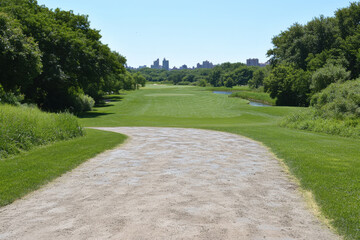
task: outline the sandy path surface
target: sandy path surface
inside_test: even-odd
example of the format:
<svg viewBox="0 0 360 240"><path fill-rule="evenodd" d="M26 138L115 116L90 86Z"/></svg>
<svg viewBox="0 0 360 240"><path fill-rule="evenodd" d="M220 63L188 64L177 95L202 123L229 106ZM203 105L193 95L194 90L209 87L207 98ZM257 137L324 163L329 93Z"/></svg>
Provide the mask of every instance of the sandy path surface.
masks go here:
<svg viewBox="0 0 360 240"><path fill-rule="evenodd" d="M0 239L231 239L338 239L310 213L295 186L283 171L278 162L261 144L234 134L203 130L164 128L122 128L103 128L130 136L129 140L119 148L101 154L61 177L45 187L10 205L0 209Z"/></svg>

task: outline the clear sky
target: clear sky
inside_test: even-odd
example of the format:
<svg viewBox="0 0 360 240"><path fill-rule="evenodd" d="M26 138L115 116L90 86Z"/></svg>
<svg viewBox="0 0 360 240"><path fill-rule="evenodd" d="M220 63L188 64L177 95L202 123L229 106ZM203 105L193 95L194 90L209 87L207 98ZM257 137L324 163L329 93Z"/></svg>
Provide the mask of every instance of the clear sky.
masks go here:
<svg viewBox="0 0 360 240"><path fill-rule="evenodd" d="M145 65L150 66L154 60L166 58L170 61L170 66L179 66L186 64L190 67L205 60L209 60L215 64L226 62L246 62L246 58L259 58L260 62L266 62L266 51L272 47L271 41L272 37L285 30L296 22L303 24L321 15L332 16L337 9L349 6L350 0L197 0L125 0L38 0L39 4L43 4L50 8L60 8L64 10L72 10L76 13L89 15L91 27L101 30L102 42L109 45L111 49L118 52L127 58L127 65L134 67Z"/></svg>

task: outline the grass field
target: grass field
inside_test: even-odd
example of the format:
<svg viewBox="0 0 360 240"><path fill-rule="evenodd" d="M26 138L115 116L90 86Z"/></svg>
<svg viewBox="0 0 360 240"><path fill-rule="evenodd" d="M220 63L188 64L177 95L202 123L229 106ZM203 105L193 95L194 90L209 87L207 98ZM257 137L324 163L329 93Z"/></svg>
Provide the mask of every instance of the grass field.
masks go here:
<svg viewBox="0 0 360 240"><path fill-rule="evenodd" d="M110 149L123 142L127 138L120 134L89 129L88 128L86 136L73 139L66 141L62 141L49 145L37 148L0 161L0 206L6 205L49 182L57 177L70 170L87 160L108 149Z"/></svg>
<svg viewBox="0 0 360 240"><path fill-rule="evenodd" d="M323 214L337 231L348 239L360 239L360 184L359 180L360 172L360 140L340 137L291 129L283 128L278 125L283 116L300 109L288 107L254 107L248 105L246 100L215 94L198 87L150 85L144 89L119 96L110 96L111 102L105 106L82 115L80 121L85 126L153 126L202 128L229 132L243 135L264 143L288 166L291 172L299 181L303 189L312 193Z"/></svg>

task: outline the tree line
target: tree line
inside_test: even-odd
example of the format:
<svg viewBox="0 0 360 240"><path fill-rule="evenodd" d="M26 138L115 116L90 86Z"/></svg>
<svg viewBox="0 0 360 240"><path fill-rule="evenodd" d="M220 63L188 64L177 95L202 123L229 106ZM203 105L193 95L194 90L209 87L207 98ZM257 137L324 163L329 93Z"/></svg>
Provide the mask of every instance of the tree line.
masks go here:
<svg viewBox="0 0 360 240"><path fill-rule="evenodd" d="M29 103L34 103L44 110L57 111L67 109L75 111L84 111L92 101L99 101L105 92L116 92L122 89L131 90L145 84L145 78L138 74L132 74L124 68L126 61L125 57L113 51L106 45L101 42L100 31L90 27L88 16L76 14L71 11L65 11L58 9L53 10L38 4L36 0L0 0L0 98L2 102L20 100Z"/></svg>
<svg viewBox="0 0 360 240"><path fill-rule="evenodd" d="M353 2L349 7L340 9L335 12L335 16L331 17L320 16L303 25L296 23L272 39L274 47L266 53L270 57L271 69L264 82L265 90L270 93L271 97L277 98L277 105L308 106L313 96L327 87L332 83L339 82L339 83L358 78L360 74L360 3Z"/></svg>
<svg viewBox="0 0 360 240"><path fill-rule="evenodd" d="M257 88L263 85L263 80L265 76L266 68L247 66L242 63L231 63L227 62L216 66L211 69L194 69L172 70L171 71L145 68L131 71L141 73L145 77L147 81L158 82L168 82L177 85L192 85L203 86L210 85L217 87L225 86L230 88L237 85L249 85Z"/></svg>

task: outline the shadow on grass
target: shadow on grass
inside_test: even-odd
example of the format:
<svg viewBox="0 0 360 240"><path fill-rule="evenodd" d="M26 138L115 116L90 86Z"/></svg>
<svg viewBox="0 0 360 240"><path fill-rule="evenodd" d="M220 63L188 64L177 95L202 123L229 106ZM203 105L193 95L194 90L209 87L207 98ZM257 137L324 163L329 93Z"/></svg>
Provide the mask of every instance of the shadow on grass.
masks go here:
<svg viewBox="0 0 360 240"><path fill-rule="evenodd" d="M95 118L101 116L110 115L115 113L109 113L93 112L84 112L86 113L81 113L76 117L81 118Z"/></svg>

